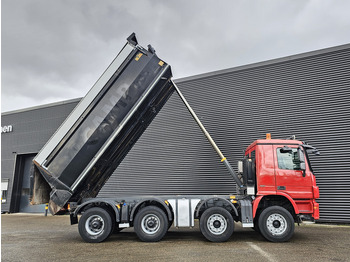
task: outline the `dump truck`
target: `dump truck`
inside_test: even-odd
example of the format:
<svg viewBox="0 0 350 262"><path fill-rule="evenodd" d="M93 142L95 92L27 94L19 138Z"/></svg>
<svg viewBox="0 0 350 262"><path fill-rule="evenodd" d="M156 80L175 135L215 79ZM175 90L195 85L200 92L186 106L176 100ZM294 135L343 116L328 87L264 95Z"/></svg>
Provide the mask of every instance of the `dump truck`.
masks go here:
<svg viewBox="0 0 350 262"><path fill-rule="evenodd" d="M34 159L34 183L32 204L49 202L49 208L52 215L69 212L71 225L78 224L79 233L84 241L95 243L104 241L113 233L132 226L141 241L153 242L161 240L172 225L176 227L193 227L197 218L201 232L206 239L213 242L227 241L233 233L235 222L254 229L259 232L268 240L274 242L288 241L293 236L295 224L307 220L319 220L319 206L316 200L319 196L319 192L309 159L309 153L319 154L317 149L295 138L285 139L272 139L268 133L266 139L255 140L246 148L244 156L238 163L236 172L219 148L183 95L181 91L173 81L170 65L157 56L153 47L149 44L147 49L139 45L134 33L127 38L127 42L117 56L91 89L62 124ZM237 194L227 195L184 195L120 196L105 198L96 197L100 190L171 95L176 91L186 107L216 152L237 186Z"/></svg>

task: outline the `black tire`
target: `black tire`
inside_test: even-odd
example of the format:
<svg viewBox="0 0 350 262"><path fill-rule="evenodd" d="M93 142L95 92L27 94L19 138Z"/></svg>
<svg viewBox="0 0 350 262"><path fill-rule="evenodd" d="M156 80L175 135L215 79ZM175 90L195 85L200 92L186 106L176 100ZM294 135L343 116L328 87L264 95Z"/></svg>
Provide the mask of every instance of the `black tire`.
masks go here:
<svg viewBox="0 0 350 262"><path fill-rule="evenodd" d="M104 209L98 207L94 207L89 209L83 213L79 221L78 228L80 234L84 241L91 243L98 243L103 241L108 238L112 231L113 226L112 219L109 212Z"/></svg>
<svg viewBox="0 0 350 262"><path fill-rule="evenodd" d="M164 211L157 207L153 206L148 206L143 208L136 214L134 222L134 228L135 232L141 241L148 242L156 242L161 240L165 235L168 229L168 219Z"/></svg>
<svg viewBox="0 0 350 262"><path fill-rule="evenodd" d="M174 221L168 221L168 232L172 226L173 222Z"/></svg>
<svg viewBox="0 0 350 262"><path fill-rule="evenodd" d="M231 236L234 230L234 221L232 215L226 209L219 207L211 207L204 211L200 218L200 229L202 233L206 239L212 242L223 242L228 240Z"/></svg>
<svg viewBox="0 0 350 262"><path fill-rule="evenodd" d="M109 214L111 218L111 225L112 223L111 231L109 235L110 237L113 234L118 226L117 227L116 217L115 213L113 211L107 210L107 211Z"/></svg>
<svg viewBox="0 0 350 262"><path fill-rule="evenodd" d="M263 236L263 237L272 242L284 242L289 240L293 236L294 232L294 220L292 216L289 211L282 207L278 206L271 206L262 211L259 217L259 226L260 232Z"/></svg>
<svg viewBox="0 0 350 262"><path fill-rule="evenodd" d="M254 223L254 225L253 230L259 233L260 233L259 222L259 218L260 217L256 216L253 221Z"/></svg>

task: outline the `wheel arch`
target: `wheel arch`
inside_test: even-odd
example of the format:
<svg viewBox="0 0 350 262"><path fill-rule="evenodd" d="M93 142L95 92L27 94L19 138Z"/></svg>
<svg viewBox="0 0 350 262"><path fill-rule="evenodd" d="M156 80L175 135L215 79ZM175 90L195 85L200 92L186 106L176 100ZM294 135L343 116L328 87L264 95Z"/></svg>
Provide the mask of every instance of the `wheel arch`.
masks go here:
<svg viewBox="0 0 350 262"><path fill-rule="evenodd" d="M143 199L138 202L137 203L132 209L131 213L130 214L130 221L133 221L135 216L140 209L143 204L147 205L145 206L149 206L153 205L161 208L167 215L169 221L172 221L173 219L173 212L171 208L163 200L159 198L149 198L147 199Z"/></svg>
<svg viewBox="0 0 350 262"><path fill-rule="evenodd" d="M113 201L103 200L99 199L101 200L92 199L92 200L87 201L82 204L74 211L73 215L76 217L77 217L77 215L83 211L93 207L100 207L114 212L116 222L120 222L120 213L118 209Z"/></svg>
<svg viewBox="0 0 350 262"><path fill-rule="evenodd" d="M227 203L232 209L237 217L238 217L238 212L235 206L228 200L224 198L218 197L212 197L214 198L210 198L202 200L198 203L195 209L195 217L198 218L200 217L200 212L202 207L207 203L212 200L214 201L214 203L219 200L224 201L224 203Z"/></svg>
<svg viewBox="0 0 350 262"><path fill-rule="evenodd" d="M260 211L267 207L277 205L283 207L289 211L295 219L295 215L299 214L299 210L294 200L288 195L284 193L280 192L279 191L276 195L272 195L260 196L255 199L253 203L253 218L255 218L257 214L258 215Z"/></svg>

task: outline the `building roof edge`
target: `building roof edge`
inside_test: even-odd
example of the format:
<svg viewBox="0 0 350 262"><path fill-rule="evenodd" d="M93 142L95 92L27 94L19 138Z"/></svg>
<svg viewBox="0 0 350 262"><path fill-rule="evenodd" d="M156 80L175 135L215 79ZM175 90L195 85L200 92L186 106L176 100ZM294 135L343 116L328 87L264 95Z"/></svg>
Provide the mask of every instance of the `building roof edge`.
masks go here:
<svg viewBox="0 0 350 262"><path fill-rule="evenodd" d="M3 112L2 111L1 116L9 115L12 114L25 112L50 107L67 104L71 103L78 102L82 99L80 98L74 98L76 99L71 99L62 101L45 104L31 107L15 110Z"/></svg>
<svg viewBox="0 0 350 262"><path fill-rule="evenodd" d="M218 70L200 74L192 76L185 77L174 80L174 82L179 83L190 81L202 78L219 75L225 74L257 67L274 64L289 61L313 56L333 52L348 49L350 49L350 43L341 45L338 46L325 48L317 50L302 53L283 57L268 60L239 66L234 67L226 69Z"/></svg>

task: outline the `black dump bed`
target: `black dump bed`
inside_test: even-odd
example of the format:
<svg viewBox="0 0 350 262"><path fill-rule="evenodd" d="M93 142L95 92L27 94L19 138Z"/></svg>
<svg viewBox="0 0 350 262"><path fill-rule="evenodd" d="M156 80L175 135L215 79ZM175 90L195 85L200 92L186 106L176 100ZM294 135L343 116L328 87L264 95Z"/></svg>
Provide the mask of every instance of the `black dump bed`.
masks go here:
<svg viewBox="0 0 350 262"><path fill-rule="evenodd" d="M95 197L108 179L162 107L174 90L171 80L172 75L170 66L156 56L154 49L150 45L147 50L137 44L136 38L133 33L128 39L127 43L112 63L51 138L34 159L35 168L34 173L34 187L32 203L47 202L49 190L49 205L51 213L55 214L69 202L79 202L84 198Z"/></svg>

